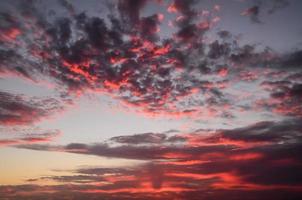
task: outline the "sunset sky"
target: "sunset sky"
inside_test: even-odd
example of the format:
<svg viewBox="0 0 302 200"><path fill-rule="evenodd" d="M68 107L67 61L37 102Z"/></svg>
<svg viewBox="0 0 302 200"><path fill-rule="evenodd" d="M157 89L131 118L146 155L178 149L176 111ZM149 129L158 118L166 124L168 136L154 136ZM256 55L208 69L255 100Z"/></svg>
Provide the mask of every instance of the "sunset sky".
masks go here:
<svg viewBox="0 0 302 200"><path fill-rule="evenodd" d="M225 200L294 200L302 198L302 1L297 0L86 0L0 0L0 200L97 200L101 199L116 200L122 199Z"/></svg>

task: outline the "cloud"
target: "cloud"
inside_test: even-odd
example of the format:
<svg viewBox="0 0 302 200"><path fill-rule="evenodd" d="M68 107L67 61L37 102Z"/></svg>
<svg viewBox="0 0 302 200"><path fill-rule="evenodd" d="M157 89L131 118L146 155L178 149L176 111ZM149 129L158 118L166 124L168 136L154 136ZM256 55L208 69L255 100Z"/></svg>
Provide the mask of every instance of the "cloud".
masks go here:
<svg viewBox="0 0 302 200"><path fill-rule="evenodd" d="M298 50L293 52L288 54L288 55L284 57L283 62L282 60L281 65L295 68L295 67L299 68L300 67L302 63L302 58L301 60L302 55L302 51Z"/></svg>
<svg viewBox="0 0 302 200"><path fill-rule="evenodd" d="M101 93L118 99L123 105L147 116L162 116L170 118L187 118L191 121L206 122L212 120L244 119L244 112L249 117L256 113L260 115L257 123L237 128L227 129L201 129L187 133L176 132L158 133L149 132L131 135L114 137L102 142L93 144L71 143L66 145L40 144L44 142L49 142L60 134L58 130L20 132L14 137L0 138L0 145L42 151L54 151L140 161L137 165L129 167L94 168L82 168L69 172L65 175L35 177L28 180L29 184L12 186L4 185L0 187L0 195L7 199L183 199L222 199L226 197L236 200L242 196L248 199L300 199L302 186L301 163L301 96L302 73L301 50L279 53L270 48L260 49L256 44L244 43L235 35L225 30L216 31L215 24L219 23L218 6L215 11L199 13L198 1L173 0L169 5L159 4L169 13L142 13L150 1L122 0L111 3L109 16L83 12L76 3L63 0L53 4L61 6L64 12L52 12L48 15L43 6L43 2L33 1L29 3L22 1L13 4L14 12L3 11L1 15L0 52L0 76L17 76L37 83L46 78L55 83L55 89L61 92L62 97L70 98L87 93ZM31 126L63 110L61 99L32 97L0 91L0 125L4 127ZM266 10L270 14L288 5L287 1L274 0L267 3L263 2L252 6L243 11L241 15L248 17L254 22L261 23ZM58 185L39 185L39 181L52 181ZM165 27L165 21L171 18L171 30ZM268 116L280 121L260 121Z"/></svg>
<svg viewBox="0 0 302 200"><path fill-rule="evenodd" d="M132 25L136 25L140 19L140 10L144 7L147 2L146 0L123 0L118 2L118 8L122 18L124 20Z"/></svg>
<svg viewBox="0 0 302 200"><path fill-rule="evenodd" d="M271 91L270 98L262 100L258 102L260 106L264 106L265 108L277 113L281 115L290 116L294 116L301 117L302 113L302 109L299 100L301 97L301 84L297 83L293 83L288 81L284 81L282 82L277 82L269 83L271 88L270 89Z"/></svg>
<svg viewBox="0 0 302 200"><path fill-rule="evenodd" d="M66 8L67 11L72 15L74 15L75 11L74 6L67 0L58 0L59 3L65 8Z"/></svg>
<svg viewBox="0 0 302 200"><path fill-rule="evenodd" d="M167 10L172 13L174 12L178 12L181 13L185 20L183 20L187 23L189 22L196 17L197 13L194 9L194 5L196 5L197 1L193 0L189 0L185 2L184 2L180 0L174 0L169 6Z"/></svg>
<svg viewBox="0 0 302 200"><path fill-rule="evenodd" d="M255 1L256 3L256 5L250 7L241 12L241 15L244 16L249 16L251 21L254 23L263 23L262 20L258 19L260 18L260 16L264 18L265 17L261 15L265 12L267 12L267 14L271 15L278 11L279 11L289 6L290 5L290 1L286 0L271 0L265 1L259 0L261 1Z"/></svg>
<svg viewBox="0 0 302 200"><path fill-rule="evenodd" d="M259 6L254 6L252 7L251 7L243 11L242 11L241 15L244 16L249 16L252 22L257 23L261 23L261 21L259 19L259 8L260 10Z"/></svg>
<svg viewBox="0 0 302 200"><path fill-rule="evenodd" d="M159 143L163 142L166 138L167 136L164 134L156 133L158 134L152 133L142 133L144 134L140 134L129 136L120 136L114 137L109 140L111 140L118 143L134 144L151 143Z"/></svg>
<svg viewBox="0 0 302 200"><path fill-rule="evenodd" d="M7 130L8 129L1 130L2 134L2 136L0 139L0 147L7 146L23 145L28 144L33 144L37 143L50 142L62 134L59 130L42 130L38 128L30 129L21 129L15 128L14 130L13 128L13 133L11 131L10 134L15 134L13 135L15 136L10 135L9 138L7 134L7 138L3 138L3 135L5 135L5 130Z"/></svg>
<svg viewBox="0 0 302 200"><path fill-rule="evenodd" d="M25 125L30 125L35 123L43 119L48 117L54 113L61 111L63 108L60 101L59 101L54 98L44 98L28 97L24 95L18 95L7 92L0 91L0 125L4 126Z"/></svg>
<svg viewBox="0 0 302 200"><path fill-rule="evenodd" d="M290 1L286 0L272 0L271 2L271 6L268 11L269 14L273 14L277 11L281 9L283 9L290 5Z"/></svg>
<svg viewBox="0 0 302 200"><path fill-rule="evenodd" d="M37 195L48 195L44 192L51 190L54 196L58 195L68 187L68 190L81 194L86 194L87 198L104 197L109 193L116 198L125 198L134 194L133 198L146 197L163 198L167 196L187 199L192 197L218 199L226 195L235 200L239 194L246 195L254 199L272 198L277 191L282 191L282 195L275 199L283 199L285 194L294 198L299 196L302 185L301 162L301 136L302 127L301 119L296 119L275 122L269 121L264 121L245 127L232 129L210 130L199 129L191 133L164 133L160 134L148 133L116 137L98 144L79 144L73 143L65 146L39 145L18 145L19 148L48 151L59 151L82 154L104 156L112 158L137 159L145 162L132 166L103 168L99 167L86 167L73 170L72 175L48 176L27 180L33 184L40 180L52 180L62 184L58 186L49 186L45 188L38 186L28 194L33 198ZM17 191L13 194L4 194L8 197L22 195L26 190L18 186L1 186L2 193L7 189ZM73 198L71 194L65 193L69 198Z"/></svg>
<svg viewBox="0 0 302 200"><path fill-rule="evenodd" d="M236 118L240 114L237 108L240 101L233 100L242 98L242 93L233 93L234 89L238 82L246 84L253 88L258 87L257 80L270 78L259 72L261 67L266 71L271 71L270 75L281 72L287 66L285 75L291 75L300 72L299 51L289 53L279 54L269 48L259 51L256 44L239 44L238 37L227 31L221 30L213 35L212 31L216 27L214 22L218 14L217 10L206 17L198 13L198 2L194 1L172 1L170 5L158 4L171 12L182 17L173 19L176 25L168 36L163 37L161 30L165 24L165 13L156 12L149 15L143 15L144 8L149 5L149 1L131 1L125 0L110 4L110 14L106 16L98 16L92 15L88 12L82 12L77 4L65 1L59 1L58 6L70 13L56 14L53 18L41 12L41 3L34 2L29 6L16 6L16 10L21 11L13 15L4 11L3 23L7 29L18 29L21 33L9 40L3 40L2 44L4 48L0 49L0 72L3 76L9 74L37 82L44 78L50 79L56 84L56 88L66 96L80 95L86 93L100 93L114 97L127 107L146 116L155 116L171 118L188 118L196 120L222 119L226 120L230 117ZM261 5L248 9L244 14L257 18ZM253 96L244 108L251 108L262 99ZM268 91L261 89L261 96L267 95ZM211 41L207 40L211 34L215 38ZM272 112L264 106L263 111ZM10 37L8 33L3 33L6 38ZM246 109L246 113L254 110Z"/></svg>
<svg viewBox="0 0 302 200"><path fill-rule="evenodd" d="M84 13L76 14L72 18L64 17L59 18L50 24L46 17L41 17L34 5L28 9L32 10L30 15L33 20L39 17L39 26L33 22L32 28L44 35L37 35L36 41L31 41L21 48L29 49L30 55L25 55L13 47L7 51L3 51L3 58L2 73L12 73L35 81L40 76L49 76L67 88L68 93L77 93L84 90L100 91L113 93L126 103L135 107L145 107L144 112L163 113L174 115L188 114L187 109L178 111L162 108L162 104L174 101L178 95L182 96L183 90L181 84L173 86L177 81L169 78L174 74L171 64L181 65L185 64L183 59L185 55L176 49L177 45L168 40L160 43L154 43L159 39L157 33L163 14L157 14L145 17L139 17L139 10L145 5L142 1L134 3L129 1L120 1L118 7L122 18L110 17L110 26L104 19L97 17L91 17ZM178 35L182 40L197 40L197 36L201 31L193 24L189 27L184 27L179 30ZM138 25L130 35L129 41L122 38L126 36L123 32L127 29L122 22L123 18L129 18ZM175 1L182 13L192 13L187 5L181 5ZM21 67L20 63L28 63L27 67ZM76 33L81 39L73 40ZM188 34L186 30L192 28L192 34ZM22 30L27 35L30 30ZM44 66L43 71L37 66ZM62 5L66 8L66 2ZM187 85L189 91L191 86ZM22 20L16 17L17 21ZM21 29L25 29L22 25Z"/></svg>

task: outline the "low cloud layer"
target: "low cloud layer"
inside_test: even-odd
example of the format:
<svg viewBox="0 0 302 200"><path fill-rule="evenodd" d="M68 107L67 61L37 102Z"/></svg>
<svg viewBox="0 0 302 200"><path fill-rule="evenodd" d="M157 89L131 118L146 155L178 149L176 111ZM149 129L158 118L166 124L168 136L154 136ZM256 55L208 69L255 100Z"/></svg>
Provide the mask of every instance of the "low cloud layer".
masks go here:
<svg viewBox="0 0 302 200"><path fill-rule="evenodd" d="M115 200L115 195L125 198L135 193L134 199L140 197L144 199L154 195L163 198L204 198L219 199L222 195L243 194L255 199L255 195L260 195L257 199L284 199L287 194L294 199L299 197L299 192L302 188L302 176L301 171L302 167L301 152L302 123L301 119L275 122L264 121L246 127L224 130L197 130L191 133L179 133L175 134L163 133L147 133L116 137L98 144L88 144L72 143L64 146L44 145L21 145L17 147L42 151L53 151L102 156L113 158L135 159L146 162L132 167L94 168L83 168L73 171L74 175L62 176L46 176L28 180L31 185L40 180L52 180L58 182L61 186L49 186L48 189L58 194L67 189L74 192L84 193L91 199L98 197L109 198L106 194L114 195L110 197ZM15 194L7 194L7 196L18 196L24 192L23 187L3 186L2 191L9 189L15 191ZM45 188L38 187L29 193L34 199L35 195L44 195ZM282 192L281 196L275 197L276 191ZM230 199L237 199L237 196L230 196ZM65 185L70 182L74 185Z"/></svg>

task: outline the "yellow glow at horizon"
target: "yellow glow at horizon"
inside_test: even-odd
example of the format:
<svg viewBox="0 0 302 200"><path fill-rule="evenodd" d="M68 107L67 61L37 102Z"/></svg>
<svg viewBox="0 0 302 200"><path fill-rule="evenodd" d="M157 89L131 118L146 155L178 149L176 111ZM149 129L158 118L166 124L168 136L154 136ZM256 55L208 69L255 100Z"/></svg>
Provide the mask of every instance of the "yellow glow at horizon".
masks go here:
<svg viewBox="0 0 302 200"><path fill-rule="evenodd" d="M139 161L120 159L116 159L100 157L96 156L82 155L69 153L59 152L50 152L29 150L23 149L19 149L7 147L2 147L4 148L0 148L0 185L6 185L25 184L23 183L31 184L31 182L26 182L27 179L31 179L38 178L42 176L63 175L73 175L72 171L82 167L113 167L133 165L140 163ZM49 181L45 181L45 183L49 184Z"/></svg>

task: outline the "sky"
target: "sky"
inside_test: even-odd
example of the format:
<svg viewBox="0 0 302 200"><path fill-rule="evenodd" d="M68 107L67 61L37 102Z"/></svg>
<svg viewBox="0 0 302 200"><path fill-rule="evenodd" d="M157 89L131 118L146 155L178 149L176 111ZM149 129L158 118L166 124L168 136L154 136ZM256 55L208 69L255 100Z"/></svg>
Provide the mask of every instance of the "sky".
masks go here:
<svg viewBox="0 0 302 200"><path fill-rule="evenodd" d="M0 5L0 200L51 200L140 199L215 200L228 199L267 200L302 199L302 24L302 1L296 0L86 0L79 0L1 0Z"/></svg>

